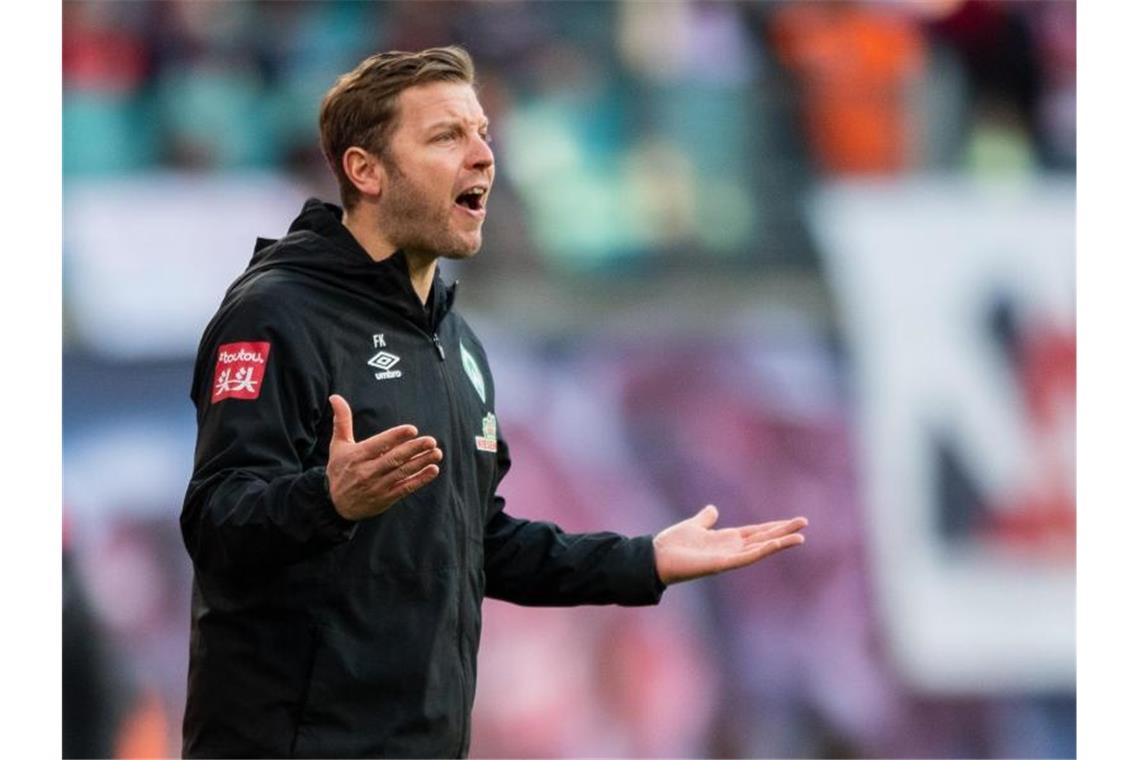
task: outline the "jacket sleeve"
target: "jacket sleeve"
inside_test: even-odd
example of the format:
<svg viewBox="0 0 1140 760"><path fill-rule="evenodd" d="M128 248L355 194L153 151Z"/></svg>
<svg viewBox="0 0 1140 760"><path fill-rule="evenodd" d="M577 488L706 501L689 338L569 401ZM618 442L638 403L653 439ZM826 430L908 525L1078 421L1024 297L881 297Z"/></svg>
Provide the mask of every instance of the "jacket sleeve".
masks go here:
<svg viewBox="0 0 1140 760"><path fill-rule="evenodd" d="M484 536L484 564L487 596L524 605L537 606L565 606L589 604L651 605L659 602L665 587L656 574L652 536L628 537L609 532L568 534L552 523L514 518L504 511L505 499L495 494L489 513ZM498 482L510 467L509 450L501 435L498 440Z"/></svg>
<svg viewBox="0 0 1140 760"><path fill-rule="evenodd" d="M323 457L317 452L318 426L326 407L328 382L309 332L290 322L280 303L247 299L223 308L207 330L199 350L191 396L197 407L198 433L193 474L186 493L181 516L182 538L197 568L213 572L272 567L296 561L350 539L356 524L338 515L328 494ZM265 349L263 376L242 392L226 395L219 390L238 387L231 374L227 380L220 350L227 350L229 357L244 343ZM246 367L239 360L231 369Z"/></svg>

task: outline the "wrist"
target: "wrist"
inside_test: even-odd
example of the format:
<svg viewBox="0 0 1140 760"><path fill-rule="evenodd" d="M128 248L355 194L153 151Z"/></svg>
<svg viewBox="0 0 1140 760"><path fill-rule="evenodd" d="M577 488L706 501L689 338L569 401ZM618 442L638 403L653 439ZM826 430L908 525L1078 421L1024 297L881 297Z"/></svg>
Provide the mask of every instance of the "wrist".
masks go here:
<svg viewBox="0 0 1140 760"><path fill-rule="evenodd" d="M327 467L322 470L323 488L324 494L337 517L341 520L352 525L357 521L343 510L334 497L332 485L328 475Z"/></svg>
<svg viewBox="0 0 1140 760"><path fill-rule="evenodd" d="M669 585L669 582L665 580L663 572L661 556L662 552L659 534L653 536L651 543L653 559L654 576L657 584L663 589Z"/></svg>

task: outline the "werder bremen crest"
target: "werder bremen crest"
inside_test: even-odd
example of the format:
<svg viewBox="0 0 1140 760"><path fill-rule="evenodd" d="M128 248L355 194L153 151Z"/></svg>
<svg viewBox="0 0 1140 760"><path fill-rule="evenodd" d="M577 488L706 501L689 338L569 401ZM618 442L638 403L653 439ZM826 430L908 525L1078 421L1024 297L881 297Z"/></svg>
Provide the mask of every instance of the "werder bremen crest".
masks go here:
<svg viewBox="0 0 1140 760"><path fill-rule="evenodd" d="M461 340L460 347L462 364L465 371L472 383L481 400L486 403L485 385L483 376L475 359ZM492 426L494 423L494 419L492 414ZM495 435L492 433L492 439Z"/></svg>
<svg viewBox="0 0 1140 760"><path fill-rule="evenodd" d="M482 423L482 435L475 437L476 446L478 450L483 451L493 452L497 451L497 424L495 415L489 412L484 417Z"/></svg>

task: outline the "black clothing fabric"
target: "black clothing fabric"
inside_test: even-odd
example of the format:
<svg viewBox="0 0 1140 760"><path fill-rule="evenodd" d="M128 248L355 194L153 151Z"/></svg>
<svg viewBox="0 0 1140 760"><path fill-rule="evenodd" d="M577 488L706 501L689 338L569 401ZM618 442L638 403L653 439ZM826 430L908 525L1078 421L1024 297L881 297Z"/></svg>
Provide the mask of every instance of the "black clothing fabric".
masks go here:
<svg viewBox="0 0 1140 760"><path fill-rule="evenodd" d="M258 240L250 266L232 285L201 339L191 393L199 426L193 473L181 514L183 537L194 566L188 696L183 728L183 754L189 757L464 756L468 750L483 596L529 605L656 604L664 589L655 572L651 536L630 538L611 533L568 535L553 524L510 517L495 489L510 467L509 447L496 427L494 383L481 342L453 307L456 286L445 287L438 273L425 308L412 288L402 252L375 263L340 222L340 208L310 198L283 240ZM357 441L405 422L436 438L444 453L439 477L381 515L354 523L339 516L330 499L324 474L332 428L331 393L342 394L351 405ZM222 372L221 352L239 355L235 346L256 346L242 354L250 371L241 395Z"/></svg>
<svg viewBox="0 0 1140 760"><path fill-rule="evenodd" d="M74 557L65 542L62 557L62 659L61 688L62 758L85 758L112 757L115 750L115 737L132 695L127 685L120 677L119 663L107 634L92 608Z"/></svg>

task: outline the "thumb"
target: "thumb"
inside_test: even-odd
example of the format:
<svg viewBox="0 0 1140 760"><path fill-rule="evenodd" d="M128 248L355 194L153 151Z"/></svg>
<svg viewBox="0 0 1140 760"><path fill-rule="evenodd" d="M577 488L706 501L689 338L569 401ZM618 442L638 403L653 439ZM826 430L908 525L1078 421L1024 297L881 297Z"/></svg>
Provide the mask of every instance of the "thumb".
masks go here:
<svg viewBox="0 0 1140 760"><path fill-rule="evenodd" d="M329 398L333 411L333 420L332 441L354 443L352 413L348 403L342 396L335 394Z"/></svg>
<svg viewBox="0 0 1140 760"><path fill-rule="evenodd" d="M712 504L706 506L691 519L697 524L704 528L711 528L717 522L718 516L718 509Z"/></svg>

